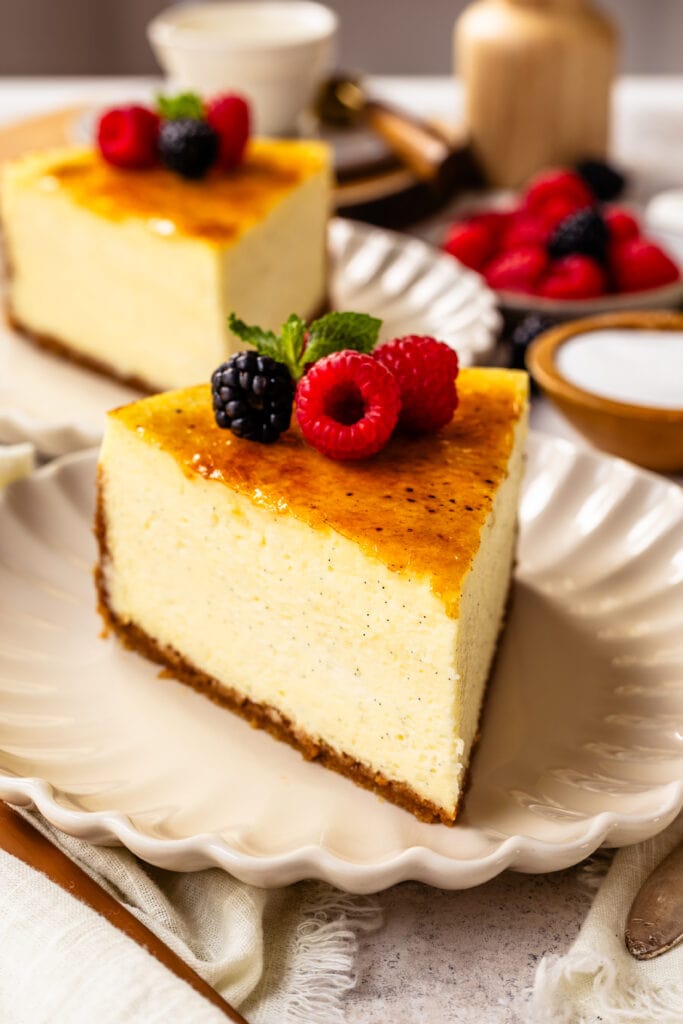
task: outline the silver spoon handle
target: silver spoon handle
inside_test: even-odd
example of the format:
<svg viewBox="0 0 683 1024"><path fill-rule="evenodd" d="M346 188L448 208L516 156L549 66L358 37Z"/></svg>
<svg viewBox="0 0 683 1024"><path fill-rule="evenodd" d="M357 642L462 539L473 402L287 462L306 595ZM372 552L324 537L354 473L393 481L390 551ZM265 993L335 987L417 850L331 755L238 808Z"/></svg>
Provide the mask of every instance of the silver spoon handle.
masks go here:
<svg viewBox="0 0 683 1024"><path fill-rule="evenodd" d="M683 843L681 843L658 865L645 881L636 895L628 915L625 933L626 947L633 956L640 960L651 959L673 948L683 939Z"/></svg>

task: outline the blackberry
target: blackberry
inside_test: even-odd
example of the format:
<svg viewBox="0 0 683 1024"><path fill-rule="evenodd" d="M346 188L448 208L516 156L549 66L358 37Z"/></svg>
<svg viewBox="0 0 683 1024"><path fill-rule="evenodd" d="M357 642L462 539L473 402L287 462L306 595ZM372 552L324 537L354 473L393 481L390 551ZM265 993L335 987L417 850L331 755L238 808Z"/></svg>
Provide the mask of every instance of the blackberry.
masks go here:
<svg viewBox="0 0 683 1024"><path fill-rule="evenodd" d="M218 135L206 122L192 118L179 118L163 122L159 134L159 152L162 163L168 168L189 179L200 179L205 175L218 156L219 146Z"/></svg>
<svg viewBox="0 0 683 1024"><path fill-rule="evenodd" d="M570 215L560 222L551 235L547 245L547 251L552 259L559 259L565 256L577 253L591 257L601 263L605 263L607 258L607 247L609 240L609 231L600 213L592 208L584 208Z"/></svg>
<svg viewBox="0 0 683 1024"><path fill-rule="evenodd" d="M626 179L624 175L608 164L602 161L590 159L586 159L576 164L576 170L585 183L593 193L597 200L603 202L609 202L618 198L624 190L626 183Z"/></svg>
<svg viewBox="0 0 683 1024"><path fill-rule="evenodd" d="M526 369L525 359L527 350L532 341L543 332L555 326L556 322L550 317L542 314L530 313L518 324L510 338L511 351L510 360L510 366L517 369ZM530 384L532 393L536 394L538 390L535 382L532 377Z"/></svg>
<svg viewBox="0 0 683 1024"><path fill-rule="evenodd" d="M237 353L215 370L211 377L214 415L218 426L246 439L266 444L274 443L290 426L295 386L287 366L251 350Z"/></svg>

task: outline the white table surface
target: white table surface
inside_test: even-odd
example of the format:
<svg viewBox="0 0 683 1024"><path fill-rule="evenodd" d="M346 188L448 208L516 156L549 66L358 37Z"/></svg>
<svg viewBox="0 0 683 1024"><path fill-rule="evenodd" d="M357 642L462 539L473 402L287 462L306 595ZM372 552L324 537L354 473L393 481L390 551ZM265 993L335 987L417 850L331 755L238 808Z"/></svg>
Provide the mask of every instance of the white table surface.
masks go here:
<svg viewBox="0 0 683 1024"><path fill-rule="evenodd" d="M507 872L481 887L460 892L447 892L408 882L380 894L386 922L382 931L362 938L358 964L358 984L347 1000L347 1024L521 1024L525 1019L524 992L532 983L536 964L547 953L561 952L569 947L583 920L590 901L578 867L559 873L531 876ZM659 187L683 183L683 76L623 78L615 89L612 150L616 161L633 172L638 198L646 198ZM147 97L160 84L150 78L0 79L0 124L83 101L95 106ZM369 78L368 89L417 113L457 121L463 100L458 84L446 77L396 78ZM532 414L533 427L587 445L544 400L536 400Z"/></svg>

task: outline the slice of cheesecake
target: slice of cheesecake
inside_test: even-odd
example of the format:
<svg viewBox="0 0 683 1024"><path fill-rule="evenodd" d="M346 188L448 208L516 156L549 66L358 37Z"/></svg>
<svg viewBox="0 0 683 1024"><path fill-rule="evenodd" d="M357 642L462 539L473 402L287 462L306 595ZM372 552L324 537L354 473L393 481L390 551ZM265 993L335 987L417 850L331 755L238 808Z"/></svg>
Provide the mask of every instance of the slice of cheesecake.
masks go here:
<svg viewBox="0 0 683 1024"><path fill-rule="evenodd" d="M110 413L100 460L97 526L101 560L96 573L102 614L124 642L172 669L173 674L327 765L374 789L426 820L454 821L462 791L511 580L527 414L527 377L520 371L465 369L458 378L460 404L452 423L437 435L416 439L395 437L377 457L360 463L334 463L307 446L294 428L269 447L249 443L215 427L208 387L200 386L145 399Z"/></svg>
<svg viewBox="0 0 683 1024"><path fill-rule="evenodd" d="M232 354L235 342L227 327L227 316L233 308L266 327L278 327L293 311L306 318L320 311L326 300L326 231L331 202L331 174L328 147L313 141L251 140L243 165L228 173L213 173L200 182L188 181L165 169L123 170L109 165L92 149L72 147L28 155L6 166L3 177L2 216L9 267L9 314L14 324L40 342L96 369L152 391L206 380L215 366Z"/></svg>

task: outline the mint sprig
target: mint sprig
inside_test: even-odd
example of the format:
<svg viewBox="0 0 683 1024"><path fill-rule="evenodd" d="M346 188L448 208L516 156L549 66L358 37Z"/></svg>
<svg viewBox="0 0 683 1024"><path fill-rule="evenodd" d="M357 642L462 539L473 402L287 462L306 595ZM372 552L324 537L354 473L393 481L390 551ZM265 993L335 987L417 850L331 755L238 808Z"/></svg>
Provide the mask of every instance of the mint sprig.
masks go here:
<svg viewBox="0 0 683 1024"><path fill-rule="evenodd" d="M271 331L266 331L257 326L248 326L232 312L229 317L229 325L232 332L247 344L255 348L263 355L282 361L279 357L280 349L280 343L278 337Z"/></svg>
<svg viewBox="0 0 683 1024"><path fill-rule="evenodd" d="M230 329L241 340L257 349L259 353L286 365L295 381L303 375L307 366L325 356L347 348L362 353L370 353L376 345L382 321L367 314L352 312L332 312L312 322L308 328L299 316L293 313L283 325L279 335L256 326L248 326L232 312L229 318Z"/></svg>
<svg viewBox="0 0 683 1024"><path fill-rule="evenodd" d="M310 324L308 343L303 354L303 364L305 365L341 349L350 349L364 353L370 353L376 345L382 321L367 314L351 312L332 312Z"/></svg>
<svg viewBox="0 0 683 1024"><path fill-rule="evenodd" d="M302 374L303 370L299 373L300 362L305 346L306 324L298 315L292 314L282 326L279 340L282 354L279 360L287 366L294 380L298 379Z"/></svg>
<svg viewBox="0 0 683 1024"><path fill-rule="evenodd" d="M184 92L170 98L159 93L156 98L157 109L160 116L166 120L189 119L201 120L205 118L204 105L200 96L192 92Z"/></svg>

